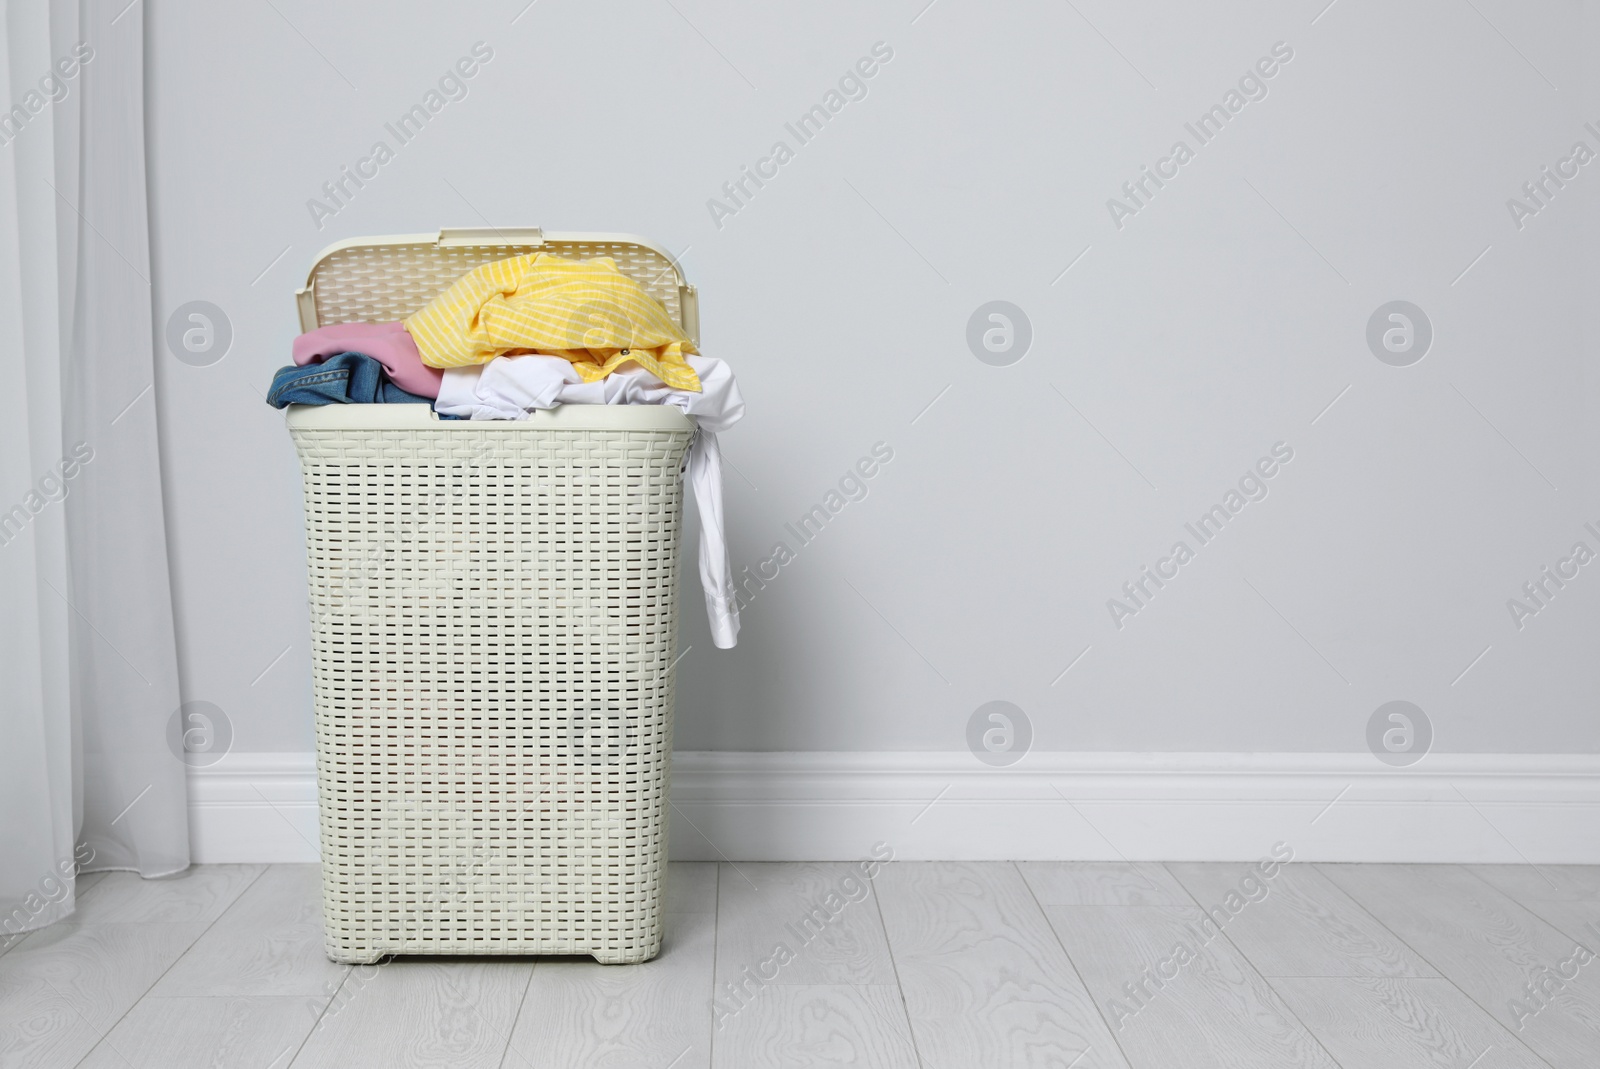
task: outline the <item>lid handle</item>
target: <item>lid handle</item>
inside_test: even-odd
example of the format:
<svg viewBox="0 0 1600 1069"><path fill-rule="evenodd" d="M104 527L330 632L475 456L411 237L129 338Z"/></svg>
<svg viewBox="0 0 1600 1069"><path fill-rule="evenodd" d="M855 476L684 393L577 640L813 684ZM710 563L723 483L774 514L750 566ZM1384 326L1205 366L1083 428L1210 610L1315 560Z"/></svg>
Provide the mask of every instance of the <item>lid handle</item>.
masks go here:
<svg viewBox="0 0 1600 1069"><path fill-rule="evenodd" d="M474 228L441 228L436 243L436 247L481 246L505 245L510 246L541 246L544 242L542 231L539 227L516 227L508 228L478 227Z"/></svg>

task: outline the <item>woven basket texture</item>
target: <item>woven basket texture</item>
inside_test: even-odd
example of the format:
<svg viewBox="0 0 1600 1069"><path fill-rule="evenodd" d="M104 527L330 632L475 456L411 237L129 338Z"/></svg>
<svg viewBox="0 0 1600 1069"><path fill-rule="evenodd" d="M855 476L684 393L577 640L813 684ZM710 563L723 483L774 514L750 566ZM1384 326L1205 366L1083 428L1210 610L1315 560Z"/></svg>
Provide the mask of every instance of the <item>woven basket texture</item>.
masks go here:
<svg viewBox="0 0 1600 1069"><path fill-rule="evenodd" d="M336 962L371 962L390 954L581 954L616 963L648 960L660 950L674 692L683 463L693 430L577 429L463 421L415 429L291 427L303 475L310 594L326 948ZM523 250L376 245L336 251L316 271L320 322L394 320L414 310L475 264ZM643 284L666 268L658 294L676 315L677 288L666 259L634 245L587 243L565 255L612 255Z"/></svg>

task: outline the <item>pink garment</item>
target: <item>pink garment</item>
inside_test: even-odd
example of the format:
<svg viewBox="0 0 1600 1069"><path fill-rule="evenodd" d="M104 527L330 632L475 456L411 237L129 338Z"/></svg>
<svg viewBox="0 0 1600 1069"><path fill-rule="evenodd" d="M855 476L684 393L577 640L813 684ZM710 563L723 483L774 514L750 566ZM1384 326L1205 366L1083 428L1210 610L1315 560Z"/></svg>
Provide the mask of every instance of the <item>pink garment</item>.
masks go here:
<svg viewBox="0 0 1600 1069"><path fill-rule="evenodd" d="M416 344L400 322L378 324L366 323L330 324L301 335L294 340L292 351L293 362L299 366L315 363L345 352L359 352L379 361L395 384L407 392L432 399L438 397L443 371L423 365Z"/></svg>

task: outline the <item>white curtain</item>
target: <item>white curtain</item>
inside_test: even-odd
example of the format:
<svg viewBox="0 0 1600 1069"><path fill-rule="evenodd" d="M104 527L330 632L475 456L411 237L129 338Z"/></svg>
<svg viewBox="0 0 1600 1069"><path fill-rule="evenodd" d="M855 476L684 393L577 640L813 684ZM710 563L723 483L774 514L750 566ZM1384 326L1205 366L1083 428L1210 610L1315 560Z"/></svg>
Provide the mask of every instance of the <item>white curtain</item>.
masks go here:
<svg viewBox="0 0 1600 1069"><path fill-rule="evenodd" d="M73 870L130 869L152 877L189 865L185 764L167 739L180 703L158 450L144 149L143 4L10 0L4 8L0 135L0 378L12 400L0 424L0 942L71 914Z"/></svg>

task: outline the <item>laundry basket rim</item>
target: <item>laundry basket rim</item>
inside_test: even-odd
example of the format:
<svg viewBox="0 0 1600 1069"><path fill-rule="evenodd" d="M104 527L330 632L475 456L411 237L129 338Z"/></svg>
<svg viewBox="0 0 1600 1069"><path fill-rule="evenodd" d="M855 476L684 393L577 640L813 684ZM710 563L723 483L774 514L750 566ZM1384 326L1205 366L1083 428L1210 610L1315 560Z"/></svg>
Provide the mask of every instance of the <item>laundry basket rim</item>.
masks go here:
<svg viewBox="0 0 1600 1069"><path fill-rule="evenodd" d="M536 411L526 420L441 420L428 405L410 404L288 405L285 418L290 430L312 430L381 429L410 430L424 429L454 432L493 430L514 430L520 432L557 431L693 431L696 426L694 419L672 405L620 405L568 404L553 409Z"/></svg>

